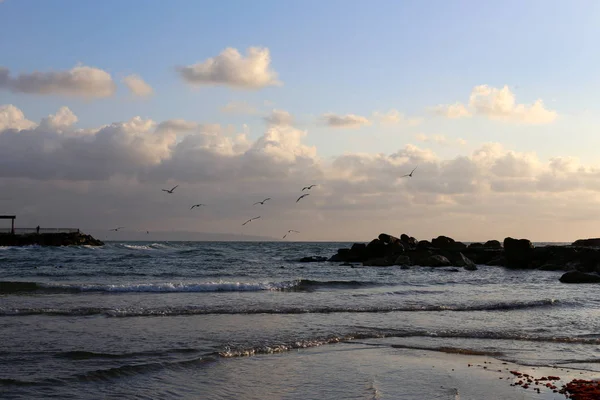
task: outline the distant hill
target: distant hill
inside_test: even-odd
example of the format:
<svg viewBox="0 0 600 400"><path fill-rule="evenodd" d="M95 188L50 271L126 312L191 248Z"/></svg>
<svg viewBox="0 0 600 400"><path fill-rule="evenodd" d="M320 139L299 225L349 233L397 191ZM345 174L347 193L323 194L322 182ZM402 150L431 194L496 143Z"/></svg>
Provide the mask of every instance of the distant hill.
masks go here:
<svg viewBox="0 0 600 400"><path fill-rule="evenodd" d="M98 239L103 240L149 241L277 241L280 240L272 237L248 235L225 233L191 232L187 231L150 231L149 233L137 231L127 231L126 229L116 232L105 230L90 229L82 232L89 234Z"/></svg>

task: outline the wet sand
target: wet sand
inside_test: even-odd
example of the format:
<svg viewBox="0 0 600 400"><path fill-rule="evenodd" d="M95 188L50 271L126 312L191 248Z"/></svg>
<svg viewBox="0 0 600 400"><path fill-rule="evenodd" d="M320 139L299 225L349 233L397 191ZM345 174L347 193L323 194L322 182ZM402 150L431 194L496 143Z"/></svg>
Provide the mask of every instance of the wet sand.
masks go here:
<svg viewBox="0 0 600 400"><path fill-rule="evenodd" d="M377 346L366 343L341 343L332 345L273 355L264 355L220 361L207 368L197 372L192 379L201 386L206 385L202 398L213 399L237 398L252 399L402 399L406 400L443 399L454 400L549 399L566 399L565 395L553 391L544 385L549 381L534 382L526 389L516 383L524 377L519 377L509 371L518 371L536 378L559 375L561 381L551 381L558 389L573 379L591 379L600 377L598 373L565 368L539 367L529 367L505 362L489 356L460 354L448 348L444 352Z"/></svg>

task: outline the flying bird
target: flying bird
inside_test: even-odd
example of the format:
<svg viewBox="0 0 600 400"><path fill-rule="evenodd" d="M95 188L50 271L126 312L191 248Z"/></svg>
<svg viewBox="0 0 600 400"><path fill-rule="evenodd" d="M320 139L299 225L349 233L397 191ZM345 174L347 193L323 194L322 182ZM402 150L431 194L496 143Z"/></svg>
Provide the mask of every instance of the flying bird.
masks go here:
<svg viewBox="0 0 600 400"><path fill-rule="evenodd" d="M418 166L416 167L408 174L403 175L402 177L412 177L413 173L417 168Z"/></svg>
<svg viewBox="0 0 600 400"><path fill-rule="evenodd" d="M296 200L296 204L298 202L303 198L310 195L311 194L307 193L302 195Z"/></svg>
<svg viewBox="0 0 600 400"><path fill-rule="evenodd" d="M299 231L295 230L288 230L288 232L284 235L282 239L284 239L289 235L287 234L294 233L300 233Z"/></svg>
<svg viewBox="0 0 600 400"><path fill-rule="evenodd" d="M257 202L252 205L262 204L260 205L262 205L267 201L271 199L272 198L267 198L262 201Z"/></svg>
<svg viewBox="0 0 600 400"><path fill-rule="evenodd" d="M125 228L123 227L116 227L118 228L110 229L110 231L115 231L115 232L120 230L121 229Z"/></svg>
<svg viewBox="0 0 600 400"><path fill-rule="evenodd" d="M318 185L314 184L312 184L312 185L304 187L302 190L303 191L307 189L309 190Z"/></svg>
<svg viewBox="0 0 600 400"><path fill-rule="evenodd" d="M194 208L202 206L206 206L205 204L199 203L201 204L196 204L191 207L190 210L194 209Z"/></svg>
<svg viewBox="0 0 600 400"><path fill-rule="evenodd" d="M179 185L174 186L171 190L170 188L170 190L164 189L161 190L170 194L172 194L174 191Z"/></svg>
<svg viewBox="0 0 600 400"><path fill-rule="evenodd" d="M253 220L255 220L260 218L262 217L259 216L252 218L243 223L242 226L246 225L247 224Z"/></svg>

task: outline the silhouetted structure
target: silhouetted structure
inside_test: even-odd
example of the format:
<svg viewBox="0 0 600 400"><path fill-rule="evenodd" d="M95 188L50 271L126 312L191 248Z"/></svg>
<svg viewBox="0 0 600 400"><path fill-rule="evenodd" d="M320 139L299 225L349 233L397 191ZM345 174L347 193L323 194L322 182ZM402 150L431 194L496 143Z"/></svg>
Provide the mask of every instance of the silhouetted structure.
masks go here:
<svg viewBox="0 0 600 400"><path fill-rule="evenodd" d="M14 215L0 215L0 219L10 219L11 221L11 234L14 234L15 232L14 221L16 218L16 216Z"/></svg>

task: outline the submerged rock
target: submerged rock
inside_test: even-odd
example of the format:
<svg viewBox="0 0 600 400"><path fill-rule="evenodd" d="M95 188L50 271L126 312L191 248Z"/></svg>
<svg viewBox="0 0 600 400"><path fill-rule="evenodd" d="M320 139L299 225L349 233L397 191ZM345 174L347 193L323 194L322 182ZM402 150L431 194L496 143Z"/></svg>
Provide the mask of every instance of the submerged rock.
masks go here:
<svg viewBox="0 0 600 400"><path fill-rule="evenodd" d="M328 261L327 257L321 256L311 256L307 257L304 257L298 260L298 262L308 263L309 262L319 262Z"/></svg>
<svg viewBox="0 0 600 400"><path fill-rule="evenodd" d="M577 271L569 271L562 275L559 280L563 283L600 283L600 275L588 273Z"/></svg>

